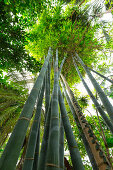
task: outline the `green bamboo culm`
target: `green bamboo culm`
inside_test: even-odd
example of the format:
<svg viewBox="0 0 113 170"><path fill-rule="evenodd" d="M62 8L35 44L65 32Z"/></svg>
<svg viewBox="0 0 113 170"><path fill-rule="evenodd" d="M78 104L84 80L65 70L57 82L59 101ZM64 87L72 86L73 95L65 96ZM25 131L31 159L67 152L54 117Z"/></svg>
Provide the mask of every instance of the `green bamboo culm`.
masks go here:
<svg viewBox="0 0 113 170"><path fill-rule="evenodd" d="M21 114L13 131L8 142L4 151L1 157L0 162L0 169L3 170L7 169L8 167L8 170L14 170L16 166L17 161L21 150L21 148L23 144L26 133L30 120L30 119L32 115L33 109L36 102L37 97L41 88L42 88L44 78L48 64L50 58L52 54L51 53L51 48L49 48L48 54L46 59L45 60L44 64L36 81L32 90L25 104Z"/></svg>
<svg viewBox="0 0 113 170"><path fill-rule="evenodd" d="M83 132L85 129L83 128L89 128L87 129L91 130L92 133L94 138L96 139L96 137L93 132L90 126L87 122L87 120L86 120L84 115L83 114L79 105L75 97L74 96L74 95L68 84L62 74L61 75L62 79L65 85L70 98L72 102L72 104L76 112L78 119L84 118L82 120L86 121L85 122L85 124L84 123L83 121L80 122ZM93 154L98 167L100 160L98 156L98 152L95 152L97 151L95 146L94 148L95 144L94 146L92 142L92 137L89 136L87 131L85 131L84 135L85 135L87 139ZM105 163L105 166L111 167L110 163L109 162L109 161L105 155L105 153L104 155L106 159L106 162L102 162L104 163L103 166ZM101 149L102 150L101 146L99 146ZM85 125L86 125L87 126L83 126ZM97 142L99 145L98 141ZM104 151L102 152L104 153Z"/></svg>
<svg viewBox="0 0 113 170"><path fill-rule="evenodd" d="M58 74L58 79L60 76L60 74L62 70L63 65L65 61L66 57L65 56L61 63Z"/></svg>
<svg viewBox="0 0 113 170"><path fill-rule="evenodd" d="M38 166L37 170L42 169L44 170L45 169L46 159L47 154L48 144L49 132L50 124L51 110L51 100L50 103L48 111L46 116L46 120L44 129L44 133L41 146L41 149L38 162Z"/></svg>
<svg viewBox="0 0 113 170"><path fill-rule="evenodd" d="M80 124L76 114L75 110L69 97L66 91L64 83L61 81L62 86L64 91L64 94L68 103L68 104L73 115L74 119L79 131L79 133L82 139L87 153L93 168L93 170L98 170L98 167L95 160L90 147L86 137L85 136L83 132Z"/></svg>
<svg viewBox="0 0 113 170"><path fill-rule="evenodd" d="M59 103L61 112L62 118L63 123L66 136L69 148L71 158L73 166L74 169L79 170L84 170L84 168L81 158L78 148L75 138L73 134L72 130L67 114L65 106L62 95L60 90L60 86L59 89Z"/></svg>
<svg viewBox="0 0 113 170"><path fill-rule="evenodd" d="M60 132L59 136L60 134L59 139L59 167L60 169L64 169L64 129L61 115L60 118Z"/></svg>
<svg viewBox="0 0 113 170"><path fill-rule="evenodd" d="M89 95L97 109L102 117L107 126L113 135L113 124L108 117L101 107L100 105L93 94L89 88L87 84L83 78L80 72L74 59L73 57L73 62L77 72L81 80Z"/></svg>
<svg viewBox="0 0 113 170"><path fill-rule="evenodd" d="M45 120L46 118L46 114L48 111L48 109L50 101L50 62L48 65L47 73L46 71L45 84Z"/></svg>
<svg viewBox="0 0 113 170"><path fill-rule="evenodd" d="M107 77L106 77L103 75L92 69L86 66L87 68L101 77L113 84L113 80L112 80Z"/></svg>
<svg viewBox="0 0 113 170"><path fill-rule="evenodd" d="M59 141L59 167L60 169L64 169L64 129L61 115L60 118L60 128ZM66 58L64 56L64 58L61 63L58 74L58 79L60 76L60 74L62 70L62 68Z"/></svg>
<svg viewBox="0 0 113 170"><path fill-rule="evenodd" d="M37 169L45 169L46 157L48 143L49 131L50 123L51 109L50 94L50 64L48 64L48 69L46 75L45 79L46 78L45 82L46 80L45 87L45 124L43 137L42 141L40 154L39 157Z"/></svg>
<svg viewBox="0 0 113 170"><path fill-rule="evenodd" d="M46 168L44 169L48 170L52 169L53 170L59 169L59 121L58 104L58 48L56 51L56 58L54 72L54 83L52 99L51 110L51 117L50 128L49 137L48 146L47 157Z"/></svg>
<svg viewBox="0 0 113 170"><path fill-rule="evenodd" d="M37 139L35 152L34 159L33 166L32 170L37 170L38 162L39 157L40 143L40 123L39 125L38 132Z"/></svg>
<svg viewBox="0 0 113 170"><path fill-rule="evenodd" d="M42 89L39 100L38 100L36 112L32 127L30 134L30 135L29 139L26 153L25 158L24 164L23 166L23 170L32 170L34 159L36 144L38 132L40 122L41 112L42 105L44 92L45 83L42 88Z"/></svg>
<svg viewBox="0 0 113 170"><path fill-rule="evenodd" d="M99 85L89 70L85 65L81 58L79 57L77 53L75 53L76 55L77 60L80 62L87 74L92 83L98 94L107 112L112 122L113 122L113 107L109 100L108 99L104 92Z"/></svg>

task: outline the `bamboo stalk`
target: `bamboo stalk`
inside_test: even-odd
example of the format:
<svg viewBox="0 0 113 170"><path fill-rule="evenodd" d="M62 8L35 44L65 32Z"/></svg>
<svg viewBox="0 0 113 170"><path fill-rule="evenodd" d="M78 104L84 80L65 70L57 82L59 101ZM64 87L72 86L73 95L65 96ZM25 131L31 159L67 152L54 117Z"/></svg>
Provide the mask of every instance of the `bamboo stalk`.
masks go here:
<svg viewBox="0 0 113 170"><path fill-rule="evenodd" d="M106 80L113 84L113 80L112 80L107 77L106 77L103 75L92 69L86 66L88 69L100 76Z"/></svg>
<svg viewBox="0 0 113 170"><path fill-rule="evenodd" d="M64 129L62 119L60 114L60 130L59 143L59 165L60 169L64 169ZM61 63L58 74L58 79L60 76L60 74L64 63L66 58L64 56L64 58Z"/></svg>
<svg viewBox="0 0 113 170"><path fill-rule="evenodd" d="M32 170L37 170L38 164L39 155L40 143L40 125L39 125L37 139L36 146L34 158L33 166Z"/></svg>
<svg viewBox="0 0 113 170"><path fill-rule="evenodd" d="M74 169L79 170L84 170L84 168L81 158L78 148L77 144L75 140L75 138L73 134L69 120L67 114L64 103L62 95L60 90L60 86L59 89L59 103L61 112L62 118L63 123L66 136L68 144L71 157L72 162Z"/></svg>
<svg viewBox="0 0 113 170"><path fill-rule="evenodd" d="M60 169L64 169L64 129L62 119L60 115L60 131L59 144L59 165Z"/></svg>
<svg viewBox="0 0 113 170"><path fill-rule="evenodd" d="M87 138L87 140L90 146L92 152L96 161L97 165L99 169L100 170L106 170L106 168L112 169L112 166L106 156L98 142L96 137L93 132L90 126L86 120L85 117L82 112L79 105L78 104L77 100L75 99L74 95L65 79L62 74L61 76L63 81L66 87L70 98L72 102L73 106L75 110L81 126L86 138Z"/></svg>
<svg viewBox="0 0 113 170"><path fill-rule="evenodd" d="M48 170L53 169L51 170L55 170L59 168L59 121L58 104L58 48L56 51L56 58L54 72L54 83L53 92L51 108L51 115L50 130L48 146L47 156L46 167L45 169Z"/></svg>
<svg viewBox="0 0 113 170"><path fill-rule="evenodd" d="M43 85L39 100L37 104L37 107L35 116L32 127L29 139L26 153L25 158L24 164L23 166L23 170L32 170L34 159L36 144L38 133L39 126L40 122L41 114L41 109L43 100L44 90L45 85Z"/></svg>
<svg viewBox="0 0 113 170"><path fill-rule="evenodd" d="M110 130L113 135L113 124L108 117L101 107L100 105L93 94L89 88L87 84L83 78L78 68L74 59L73 57L73 59L74 65L79 76L81 80L89 95L97 109L102 117L107 126Z"/></svg>
<svg viewBox="0 0 113 170"><path fill-rule="evenodd" d="M104 92L99 85L89 70L85 65L81 58L79 57L77 53L75 53L76 55L76 57L83 67L87 74L92 83L98 94L107 112L112 122L113 122L113 107L109 100L108 99Z"/></svg>
<svg viewBox="0 0 113 170"><path fill-rule="evenodd" d="M14 129L12 134L11 134L10 138L2 155L0 161L0 169L4 169L13 170L15 169L16 163L18 159L21 148L24 140L29 123L30 119L32 115L32 113L37 97L42 86L45 74L48 64L48 62L51 56L51 48L49 48L48 54L43 66L31 92L25 104L19 119Z"/></svg>
<svg viewBox="0 0 113 170"><path fill-rule="evenodd" d="M45 119L46 117L46 116L48 109L50 101L50 64L48 64L48 67L45 78Z"/></svg>
<svg viewBox="0 0 113 170"><path fill-rule="evenodd" d="M65 61L66 57L65 56L61 63L58 74L58 77L60 77L60 74L62 70L63 65Z"/></svg>
<svg viewBox="0 0 113 170"><path fill-rule="evenodd" d="M81 126L78 118L77 117L76 112L68 95L66 91L64 83L62 81L62 85L64 92L64 94L68 103L68 104L73 115L74 119L79 131L79 133L82 139L87 153L93 168L93 170L98 170L98 168L92 152L89 144L87 140L87 138L86 138Z"/></svg>
<svg viewBox="0 0 113 170"><path fill-rule="evenodd" d="M37 169L39 170L43 169L44 170L45 169L46 159L47 154L48 144L49 132L50 124L51 110L51 103L50 101L50 105L47 113L45 125L44 129L44 133L41 146L41 149L38 162L38 168Z"/></svg>

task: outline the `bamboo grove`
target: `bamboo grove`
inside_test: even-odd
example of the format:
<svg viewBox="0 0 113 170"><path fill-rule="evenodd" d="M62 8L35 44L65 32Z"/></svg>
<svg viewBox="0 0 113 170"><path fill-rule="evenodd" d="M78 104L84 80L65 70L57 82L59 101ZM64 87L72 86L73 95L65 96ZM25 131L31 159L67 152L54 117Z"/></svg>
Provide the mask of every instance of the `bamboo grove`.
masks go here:
<svg viewBox="0 0 113 170"><path fill-rule="evenodd" d="M44 170L68 169L66 162L64 158L64 131L67 140L69 152L71 157L72 165L71 169L78 170L83 170L85 169L82 161L80 151L79 151L76 139L74 136L65 105L64 98L65 97L72 113L74 121L78 129L93 169L96 170L113 170L112 163L108 158L105 153L97 139L90 125L86 119L74 95L65 78L61 72L63 65L65 62L65 57L62 61L61 65L58 67L58 57L59 53L57 48L56 51L56 56L53 64L53 53L51 47L50 47L46 58L44 64L27 100L24 106L19 118L11 135L3 153L0 160L0 170L15 170L18 163L21 150L26 137L26 134L31 118L34 117L28 140L25 153L23 157L22 170ZM92 75L89 68L85 66L83 62L76 52L72 57L73 58L73 62L80 77L86 89L98 110L110 132L113 134L113 107L107 98L104 92L99 85ZM84 80L76 64L75 59L77 59L81 63L88 75L100 97L107 111L108 115L104 112L102 108L88 87L87 83ZM42 142L40 140L40 122L42 114L41 115L42 104L45 97L44 130ZM51 80L50 75L52 66L54 66L54 81L53 88L52 93L50 89L51 84ZM35 107L35 115L32 114ZM110 80L106 78L106 82Z"/></svg>

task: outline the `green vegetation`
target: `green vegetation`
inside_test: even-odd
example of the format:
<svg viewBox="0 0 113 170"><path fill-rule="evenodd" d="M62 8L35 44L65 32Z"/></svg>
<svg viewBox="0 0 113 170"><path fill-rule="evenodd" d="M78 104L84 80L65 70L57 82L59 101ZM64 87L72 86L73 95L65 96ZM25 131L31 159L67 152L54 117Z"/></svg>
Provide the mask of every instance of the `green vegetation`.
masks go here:
<svg viewBox="0 0 113 170"><path fill-rule="evenodd" d="M40 94L43 83L45 80L45 98L42 103L40 126L34 141L39 150L39 137L43 147L40 150L40 156L35 158L35 163L31 165L35 170L35 166L40 169L46 166L46 163L49 163L59 165L59 157L61 166L64 166L63 158L63 150L62 145L59 144L59 135L60 131L59 127L61 119L55 119L54 116L59 118L58 107L58 78L61 71L74 94L83 113L86 117L87 122L91 125L92 130L111 164L113 163L112 157L113 153L113 130L111 121L112 117L112 107L106 99L105 94L112 103L113 99L113 81L112 77L113 65L113 22L106 21L100 17L109 12L113 17L113 4L112 0L97 0L93 2L90 0L58 0L54 1L50 0L28 0L24 1L8 0L1 0L1 4L0 9L1 13L0 18L1 22L0 47L0 142L1 146L0 151L0 156L4 153L1 159L4 165L0 166L0 167L9 165L9 170L14 168L18 159L18 170L22 168L27 148L28 139L36 112L35 103ZM77 115L74 115L74 109L69 96L68 102L65 100L66 96L64 98L64 102L69 120L64 117L61 126L65 126L64 131L67 124L71 127L78 146L75 150L79 149L80 155L86 170L92 167L97 166L92 153L89 148L89 144L83 132ZM91 88L89 83L89 94L80 91L78 83L85 80L86 76L84 69L79 62L79 58L76 59L76 68L74 67L72 56L76 56L77 53L84 63L87 72L93 69L95 73L93 75L103 91L103 95L102 100L105 99L102 105L97 92ZM30 95L29 96L28 79L33 85L34 80L33 78L29 79L28 72L36 79L40 72L40 74ZM69 135L66 141L67 131L64 141L64 149L70 151L70 146L68 149L69 141ZM71 155L67 157L71 166L75 166L71 160L73 154L71 150ZM57 49L58 61L54 74L54 69L56 58L56 49ZM90 101L90 94L94 101L95 107ZM49 141L49 151L45 152L46 149ZM87 155L89 155L92 165L90 165ZM60 152L59 147L61 147L62 155L58 156ZM104 76L105 79L102 78L97 72ZM56 123L57 131L56 133L54 124ZM15 146L11 145L15 139ZM34 147L32 157L36 151ZM15 156L12 162L11 160L11 156ZM64 107L61 101L61 109ZM45 162L46 155L48 162ZM110 78L110 83L106 80ZM64 88L60 86L62 92ZM19 120L24 117L27 119ZM48 134L50 129L51 135ZM14 132L13 130L15 125L16 125ZM50 169L49 165L46 169ZM78 84L78 89L75 88ZM63 136L60 136L62 141ZM97 114L99 110L100 115ZM7 142L10 137L9 143ZM55 141L56 141L56 145L54 146ZM58 68L60 68L58 73ZM94 83L94 78L92 82ZM93 116L90 115L91 112Z"/></svg>

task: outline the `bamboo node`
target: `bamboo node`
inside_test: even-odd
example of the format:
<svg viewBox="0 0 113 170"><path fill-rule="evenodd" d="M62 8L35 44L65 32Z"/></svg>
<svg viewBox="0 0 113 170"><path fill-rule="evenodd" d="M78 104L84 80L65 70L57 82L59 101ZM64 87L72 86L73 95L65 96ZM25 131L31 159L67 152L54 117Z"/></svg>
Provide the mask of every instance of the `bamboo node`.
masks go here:
<svg viewBox="0 0 113 170"><path fill-rule="evenodd" d="M46 166L49 166L59 168L59 166L54 164L47 163Z"/></svg>
<svg viewBox="0 0 113 170"><path fill-rule="evenodd" d="M34 160L34 158L25 158L25 160Z"/></svg>
<svg viewBox="0 0 113 170"><path fill-rule="evenodd" d="M59 117L52 117L52 119L59 119Z"/></svg>
<svg viewBox="0 0 113 170"><path fill-rule="evenodd" d="M33 88L33 90L37 90L38 92L38 89L37 88Z"/></svg>
<svg viewBox="0 0 113 170"><path fill-rule="evenodd" d="M64 169L64 167L59 167L60 169Z"/></svg>
<svg viewBox="0 0 113 170"><path fill-rule="evenodd" d="M72 148L78 148L78 146L74 145L76 146L69 146Z"/></svg>
<svg viewBox="0 0 113 170"><path fill-rule="evenodd" d="M68 117L67 114L66 116L62 116L62 118Z"/></svg>
<svg viewBox="0 0 113 170"><path fill-rule="evenodd" d="M33 122L38 122L38 120L33 120Z"/></svg>
<svg viewBox="0 0 113 170"><path fill-rule="evenodd" d="M55 72L58 72L58 68L55 68Z"/></svg>
<svg viewBox="0 0 113 170"><path fill-rule="evenodd" d="M64 142L60 142L60 144L64 144Z"/></svg>
<svg viewBox="0 0 113 170"><path fill-rule="evenodd" d="M30 119L26 117L21 117L17 120L22 120L22 119L30 121Z"/></svg>

